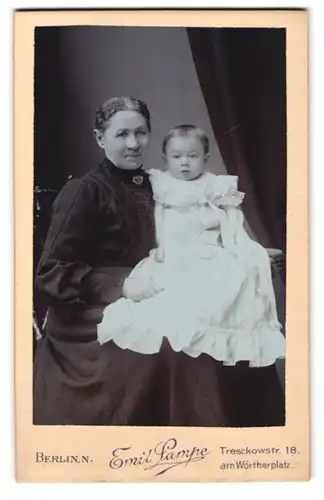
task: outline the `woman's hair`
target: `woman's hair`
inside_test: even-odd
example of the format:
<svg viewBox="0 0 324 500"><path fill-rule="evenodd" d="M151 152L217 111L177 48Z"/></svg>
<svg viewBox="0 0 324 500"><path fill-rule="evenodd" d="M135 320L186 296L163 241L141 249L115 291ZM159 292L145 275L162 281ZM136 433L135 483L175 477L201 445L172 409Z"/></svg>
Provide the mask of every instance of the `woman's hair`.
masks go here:
<svg viewBox="0 0 324 500"><path fill-rule="evenodd" d="M198 138L201 142L203 146L205 155L209 154L209 140L206 134L202 129L197 127L193 125L180 125L171 129L166 136L163 141L162 146L162 151L165 156L166 152L166 149L169 142L172 138L177 137L182 137L193 136Z"/></svg>
<svg viewBox="0 0 324 500"><path fill-rule="evenodd" d="M148 109L146 104L142 101L131 97L113 97L104 102L100 108L96 112L95 125L95 129L96 129L102 132L107 128L109 121L113 115L120 111L135 111L141 114L146 120L147 126L149 130L151 130L150 113Z"/></svg>

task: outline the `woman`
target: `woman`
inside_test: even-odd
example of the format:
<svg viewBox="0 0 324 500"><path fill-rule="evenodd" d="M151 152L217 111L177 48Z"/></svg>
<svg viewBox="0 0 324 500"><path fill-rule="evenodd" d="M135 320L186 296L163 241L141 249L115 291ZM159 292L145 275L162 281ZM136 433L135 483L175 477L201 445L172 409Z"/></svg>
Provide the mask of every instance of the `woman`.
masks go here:
<svg viewBox="0 0 324 500"><path fill-rule="evenodd" d="M145 355L118 348L112 341L101 347L97 340L97 325L101 320L103 310L106 305L120 297L123 281L130 271L155 245L152 191L148 178L142 167L150 140L150 115L145 103L131 98L113 98L104 103L97 113L94 134L99 147L105 152L105 158L101 165L81 178L69 181L55 201L52 220L38 268L36 279L37 292L45 296L49 307L45 337L40 341L35 360L34 387L34 425L167 425L222 426L284 425L283 398L274 366L254 371L243 364L236 367L224 367L205 354L194 360L182 353L174 353L166 340L158 354Z"/></svg>

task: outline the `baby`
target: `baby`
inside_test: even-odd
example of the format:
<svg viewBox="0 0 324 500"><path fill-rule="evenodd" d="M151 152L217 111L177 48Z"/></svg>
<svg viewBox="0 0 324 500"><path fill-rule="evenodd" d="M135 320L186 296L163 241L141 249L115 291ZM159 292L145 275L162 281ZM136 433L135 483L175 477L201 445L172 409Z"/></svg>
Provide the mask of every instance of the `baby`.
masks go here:
<svg viewBox="0 0 324 500"><path fill-rule="evenodd" d="M237 190L238 177L228 175L215 175L205 171L209 155L209 139L202 130L192 125L182 125L172 129L163 140L162 150L166 171L154 169L149 171L155 202L155 220L157 248L151 250L150 255L136 266L124 283L124 297L106 307L102 322L98 327L98 337L100 344L112 340L121 347L148 354L159 351L163 337L167 337L173 349L195 357L203 353L230 365L242 360L248 360L251 366L264 366L272 364L276 358L284 356L285 344L278 319L271 277L270 260L266 251L262 246L250 239L243 227L243 212L239 209L245 195Z"/></svg>
<svg viewBox="0 0 324 500"><path fill-rule="evenodd" d="M223 211L215 205L210 204L208 198L208 191L212 191L212 186L208 187L208 181L214 181L216 177L209 174L203 175L209 156L209 140L204 131L192 125L182 125L172 129L165 138L162 145L163 158L166 169L165 173L153 169L149 171L155 199L155 221L157 248L152 251L149 258L142 261L125 281L123 289L124 296L133 300L138 301L151 297L165 288L165 274L160 266L156 266L153 260L161 264L165 259L165 247L166 241L170 253L175 251L175 241L169 241L174 237L176 241L185 236L184 245L188 239L189 234L184 235L186 223L192 226L192 236L197 236L197 230L200 239L202 231L204 237L201 241L216 243L220 232L215 228L224 220ZM178 236L171 229L170 219L175 219L180 212L179 228L175 228ZM244 195L235 191L235 197L237 204L241 203ZM184 186L183 182L197 181L202 176L201 182L195 182L188 186ZM197 200L203 195L202 191L206 191L205 196L197 204ZM163 203L166 196L169 200L171 204ZM234 190L230 201L234 202ZM185 217L185 212L190 212L190 216ZM178 205L182 195L184 200ZM175 184L170 178L176 179ZM148 272L143 272L144 266ZM168 235L168 226L170 230ZM188 247L184 252L188 251Z"/></svg>

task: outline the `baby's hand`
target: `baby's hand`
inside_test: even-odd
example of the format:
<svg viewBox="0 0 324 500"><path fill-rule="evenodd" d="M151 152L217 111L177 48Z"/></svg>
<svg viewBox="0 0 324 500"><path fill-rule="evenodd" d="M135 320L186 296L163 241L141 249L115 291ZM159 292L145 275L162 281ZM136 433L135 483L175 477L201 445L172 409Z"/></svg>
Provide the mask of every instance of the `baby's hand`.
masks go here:
<svg viewBox="0 0 324 500"><path fill-rule="evenodd" d="M162 247L158 247L156 250L155 255L155 260L160 263L162 263L164 260L164 251Z"/></svg>

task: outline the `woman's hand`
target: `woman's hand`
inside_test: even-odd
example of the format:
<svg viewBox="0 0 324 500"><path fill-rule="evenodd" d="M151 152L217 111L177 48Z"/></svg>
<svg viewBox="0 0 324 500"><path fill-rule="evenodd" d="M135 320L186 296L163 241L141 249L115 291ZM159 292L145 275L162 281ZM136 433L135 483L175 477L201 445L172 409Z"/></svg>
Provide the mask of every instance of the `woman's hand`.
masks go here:
<svg viewBox="0 0 324 500"><path fill-rule="evenodd" d="M156 250L155 255L155 260L160 263L164 262L164 249L162 247L158 247Z"/></svg>

